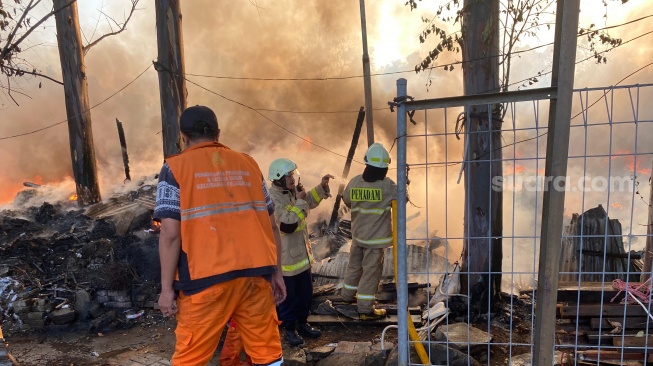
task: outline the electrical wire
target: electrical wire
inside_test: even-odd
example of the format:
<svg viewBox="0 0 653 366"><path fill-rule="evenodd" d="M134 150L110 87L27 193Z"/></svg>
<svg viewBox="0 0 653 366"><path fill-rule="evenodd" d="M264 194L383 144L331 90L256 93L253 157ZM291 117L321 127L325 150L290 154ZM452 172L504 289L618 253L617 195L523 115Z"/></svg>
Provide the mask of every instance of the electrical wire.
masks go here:
<svg viewBox="0 0 653 366"><path fill-rule="evenodd" d="M76 118L89 111L103 104L114 97L132 84L148 71L152 64L150 63L148 67L144 70L130 82L103 100L87 109L74 116L73 118ZM0 141L3 140L11 139L28 135L43 131L62 124L68 122L69 118L61 121L54 123L38 129L27 132L9 136L0 137Z"/></svg>
<svg viewBox="0 0 653 366"><path fill-rule="evenodd" d="M191 76L216 79L231 80L271 81L318 81L341 80L346 80L364 77L364 75L354 75L335 77L313 77L303 78L299 77L283 78L261 77L243 77L216 75L190 73L186 73L187 76ZM653 17L653 14L615 25L594 29L589 29L579 28L585 32L577 34L577 37L582 37L594 32L621 27L627 25L634 23ZM463 61L457 61L445 64L429 67L429 70L448 67L487 59L488 58L501 57L506 56L502 53L494 56L486 56L475 59ZM417 73L416 69L387 72L373 73L369 76L380 76L393 75L407 73ZM545 44L539 45L528 49L515 51L511 52L511 55L519 54L533 51L545 47L555 44L551 42ZM519 82L528 81L530 78ZM606 52L606 51L598 53L599 54Z"/></svg>
<svg viewBox="0 0 653 366"><path fill-rule="evenodd" d="M281 129L294 136L306 142L311 145L315 146L330 153L347 159L348 157L345 155L338 153L318 144L315 143L290 130L267 116L256 109L250 106L243 103L227 97L219 93L201 85L187 78L184 78L187 82L194 85L223 99L251 110ZM364 163L356 160L351 160L359 164L364 165Z"/></svg>

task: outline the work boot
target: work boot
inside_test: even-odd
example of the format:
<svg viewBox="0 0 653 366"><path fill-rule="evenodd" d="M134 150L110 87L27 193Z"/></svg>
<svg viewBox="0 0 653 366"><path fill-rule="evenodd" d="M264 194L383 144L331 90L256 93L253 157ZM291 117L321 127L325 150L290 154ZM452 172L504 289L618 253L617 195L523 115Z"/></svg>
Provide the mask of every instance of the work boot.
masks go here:
<svg viewBox="0 0 653 366"><path fill-rule="evenodd" d="M306 322L300 322L297 326L297 331L301 336L309 338L317 338L321 335L321 331L317 328L312 327L311 325Z"/></svg>
<svg viewBox="0 0 653 366"><path fill-rule="evenodd" d="M295 328L295 327L294 323L290 326L284 326L282 327L283 329L282 333L285 340L289 345L294 347L303 345L305 343L303 338L299 335Z"/></svg>
<svg viewBox="0 0 653 366"><path fill-rule="evenodd" d="M381 319L385 317L386 317L387 313L385 309L373 309L373 311L369 313L363 313L359 314L359 316L360 320L365 321L372 321Z"/></svg>

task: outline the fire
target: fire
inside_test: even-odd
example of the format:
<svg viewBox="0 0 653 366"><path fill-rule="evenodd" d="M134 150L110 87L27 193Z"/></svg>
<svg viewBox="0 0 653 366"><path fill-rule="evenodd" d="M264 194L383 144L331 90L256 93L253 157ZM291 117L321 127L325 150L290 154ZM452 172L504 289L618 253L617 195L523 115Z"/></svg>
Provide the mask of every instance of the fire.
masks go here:
<svg viewBox="0 0 653 366"><path fill-rule="evenodd" d="M76 193L74 193L70 195L68 199L71 201L77 201L78 197Z"/></svg>
<svg viewBox="0 0 653 366"><path fill-rule="evenodd" d="M613 202L615 203L612 203L612 207L616 209L622 209L624 208L623 205L617 202Z"/></svg>
<svg viewBox="0 0 653 366"><path fill-rule="evenodd" d="M309 137L307 137L303 143L301 143L300 147L300 151L311 151L311 138Z"/></svg>
<svg viewBox="0 0 653 366"><path fill-rule="evenodd" d="M626 164L624 164L630 172L647 176L651 174L651 169L642 166L650 166L648 162L643 160L647 160L642 156L638 154L637 164L637 168L635 165L635 154L627 149L622 149L613 153L612 160L616 159L620 159Z"/></svg>

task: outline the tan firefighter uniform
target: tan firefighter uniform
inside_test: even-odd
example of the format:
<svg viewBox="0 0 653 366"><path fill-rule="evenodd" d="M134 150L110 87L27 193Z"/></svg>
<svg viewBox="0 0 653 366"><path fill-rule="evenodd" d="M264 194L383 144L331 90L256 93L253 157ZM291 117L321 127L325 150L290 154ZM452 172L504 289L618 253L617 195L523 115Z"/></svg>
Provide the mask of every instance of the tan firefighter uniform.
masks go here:
<svg viewBox="0 0 653 366"><path fill-rule="evenodd" d="M389 178L372 182L363 181L362 175L358 175L349 182L343 193L343 201L351 209L352 227L352 242L350 252L350 259L345 278L342 294L343 299L352 302L356 294L359 313L364 314L372 312L376 292L382 275L384 256L384 249L392 245L392 230L391 201L396 199L396 184Z"/></svg>
<svg viewBox="0 0 653 366"><path fill-rule="evenodd" d="M272 184L270 187L270 194L275 206L275 217L279 223L290 224L298 224L297 228L293 233L287 234L281 232L282 246L282 260L281 260L283 276L293 276L303 272L309 269L313 261L313 257L308 236L308 231L306 227L306 218L311 208L316 208L322 200L329 197L329 193L320 185L307 192L306 199L297 199L292 192Z"/></svg>

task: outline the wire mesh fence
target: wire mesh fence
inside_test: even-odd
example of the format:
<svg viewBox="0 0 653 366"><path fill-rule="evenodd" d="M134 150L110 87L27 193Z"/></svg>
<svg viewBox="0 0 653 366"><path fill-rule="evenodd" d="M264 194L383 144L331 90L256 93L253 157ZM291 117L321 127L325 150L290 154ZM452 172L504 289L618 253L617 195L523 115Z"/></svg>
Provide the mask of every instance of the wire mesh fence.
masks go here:
<svg viewBox="0 0 653 366"><path fill-rule="evenodd" d="M400 222L405 222L405 229L397 233L406 246L425 246L428 266L420 268L405 268L405 282L399 277L397 294L411 304L410 282L426 283L427 305L420 324L415 325L420 340L409 336L409 329L399 329L400 347L410 347L409 364L418 365L424 363L413 350L415 343L423 343L432 364L529 365L538 340L534 338L536 294L544 190L548 187L565 191L564 227L560 265L557 317L544 321L555 326L554 364L576 365L597 364L644 364L653 360L649 346L653 346L653 320L650 303L651 284L643 274L652 269L645 265L647 239L652 247L650 178L653 162L653 84L574 90L567 175L546 185L545 169L549 105L548 98L533 95L520 101L487 104L487 126L500 125L493 139L470 128L474 114L470 109L474 101L462 99L456 104L421 110L409 116L413 123L398 118L398 137L406 137L397 144L398 167L406 166L406 175L398 174L400 201L403 190L407 193L407 205L398 209ZM489 208L473 207L465 191L488 196ZM490 164L490 182L465 178L476 177L469 170ZM486 225L486 235L471 234L470 226ZM470 146L479 143L489 153L478 156ZM501 284L501 291L494 294L488 284L494 281ZM475 260L481 263L482 272L467 265ZM498 222L501 230L493 232L491 227ZM498 200L491 195L499 191Z"/></svg>

